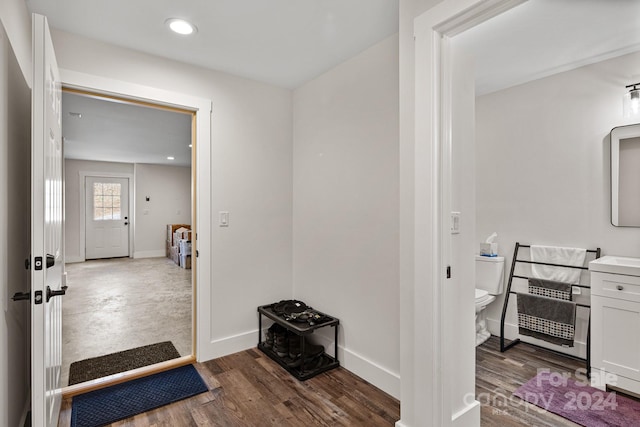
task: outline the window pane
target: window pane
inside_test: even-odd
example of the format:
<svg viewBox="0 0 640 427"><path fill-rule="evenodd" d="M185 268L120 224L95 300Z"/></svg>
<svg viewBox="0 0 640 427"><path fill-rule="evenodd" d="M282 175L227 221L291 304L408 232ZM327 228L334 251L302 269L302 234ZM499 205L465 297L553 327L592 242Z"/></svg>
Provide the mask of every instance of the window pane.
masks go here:
<svg viewBox="0 0 640 427"><path fill-rule="evenodd" d="M94 220L99 221L99 220L103 220L104 211L103 208L94 207Z"/></svg>
<svg viewBox="0 0 640 427"><path fill-rule="evenodd" d="M110 208L104 208L103 219L104 220L111 220L112 218L112 209Z"/></svg>
<svg viewBox="0 0 640 427"><path fill-rule="evenodd" d="M112 219L115 220L120 220L121 218L121 211L119 207L114 207L112 210Z"/></svg>
<svg viewBox="0 0 640 427"><path fill-rule="evenodd" d="M94 207L103 207L103 200L102 196L98 196L94 195Z"/></svg>
<svg viewBox="0 0 640 427"><path fill-rule="evenodd" d="M113 197L109 196L105 196L103 200L103 207L112 207L113 205Z"/></svg>
<svg viewBox="0 0 640 427"><path fill-rule="evenodd" d="M105 195L119 195L120 193L120 184L108 183L104 183L103 186Z"/></svg>
<svg viewBox="0 0 640 427"><path fill-rule="evenodd" d="M113 207L118 207L118 209L121 205L121 198L120 196L117 196L113 197Z"/></svg>
<svg viewBox="0 0 640 427"><path fill-rule="evenodd" d="M103 194L102 191L102 184L98 182L94 182L93 185L93 194L97 196L99 196Z"/></svg>

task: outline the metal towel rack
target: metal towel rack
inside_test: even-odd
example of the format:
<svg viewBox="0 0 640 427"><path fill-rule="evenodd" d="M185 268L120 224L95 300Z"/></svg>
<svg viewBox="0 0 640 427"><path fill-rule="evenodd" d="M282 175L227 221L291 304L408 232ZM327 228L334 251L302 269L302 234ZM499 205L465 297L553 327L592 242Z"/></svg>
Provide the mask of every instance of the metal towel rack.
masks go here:
<svg viewBox="0 0 640 427"><path fill-rule="evenodd" d="M585 261L585 266L571 266L567 265L541 262L536 262L519 258L519 252L520 248L530 248L530 245L524 245L516 242L514 252L508 283L507 290L503 306L500 329L500 351L504 352L514 346L522 342L520 338L516 338L505 346L505 322L508 305L511 294L518 294L511 290L513 279L515 278L528 280L531 277L520 275L515 273L517 263L533 264L560 267L567 267L584 270L588 270L588 261ZM586 343L586 357L582 358L527 342L527 344L550 351L583 361L586 363L587 376L590 376L590 310L591 306L587 304L580 304L576 303L577 306L589 309L589 314ZM587 253L595 254L594 259L600 258L601 254L600 247L592 250L587 250ZM586 285L579 283L571 286L590 289L590 285Z"/></svg>

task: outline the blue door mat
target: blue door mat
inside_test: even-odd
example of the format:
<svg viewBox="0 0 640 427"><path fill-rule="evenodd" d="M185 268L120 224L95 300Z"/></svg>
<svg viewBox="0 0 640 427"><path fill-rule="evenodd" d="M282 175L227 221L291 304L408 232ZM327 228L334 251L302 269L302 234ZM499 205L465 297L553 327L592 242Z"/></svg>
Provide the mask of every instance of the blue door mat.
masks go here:
<svg viewBox="0 0 640 427"><path fill-rule="evenodd" d="M74 397L72 403L71 427L96 427L108 424L208 391L208 388L192 364L144 377Z"/></svg>

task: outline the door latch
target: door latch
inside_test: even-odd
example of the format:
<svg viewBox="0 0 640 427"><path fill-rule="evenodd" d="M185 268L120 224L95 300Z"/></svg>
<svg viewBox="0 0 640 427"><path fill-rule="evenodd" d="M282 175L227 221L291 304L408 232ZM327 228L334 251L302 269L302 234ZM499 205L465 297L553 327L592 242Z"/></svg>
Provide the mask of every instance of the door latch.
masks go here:
<svg viewBox="0 0 640 427"><path fill-rule="evenodd" d="M31 293L29 292L18 292L14 294L12 298L13 301L30 300L31 298Z"/></svg>
<svg viewBox="0 0 640 427"><path fill-rule="evenodd" d="M42 304L43 300L43 298L42 291L35 291L34 296L34 303L37 304Z"/></svg>

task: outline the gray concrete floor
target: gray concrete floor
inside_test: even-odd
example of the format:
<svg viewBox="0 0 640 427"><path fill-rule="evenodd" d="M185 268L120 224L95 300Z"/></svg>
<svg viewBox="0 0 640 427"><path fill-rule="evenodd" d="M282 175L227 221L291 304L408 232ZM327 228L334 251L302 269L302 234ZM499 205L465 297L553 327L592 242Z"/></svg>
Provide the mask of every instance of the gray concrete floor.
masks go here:
<svg viewBox="0 0 640 427"><path fill-rule="evenodd" d="M69 365L73 362L164 341L171 341L182 357L192 353L192 291L191 270L182 269L168 258L131 259L120 258L116 259L96 260L66 265L68 290L63 300L63 338L62 384L66 386L68 382Z"/></svg>

